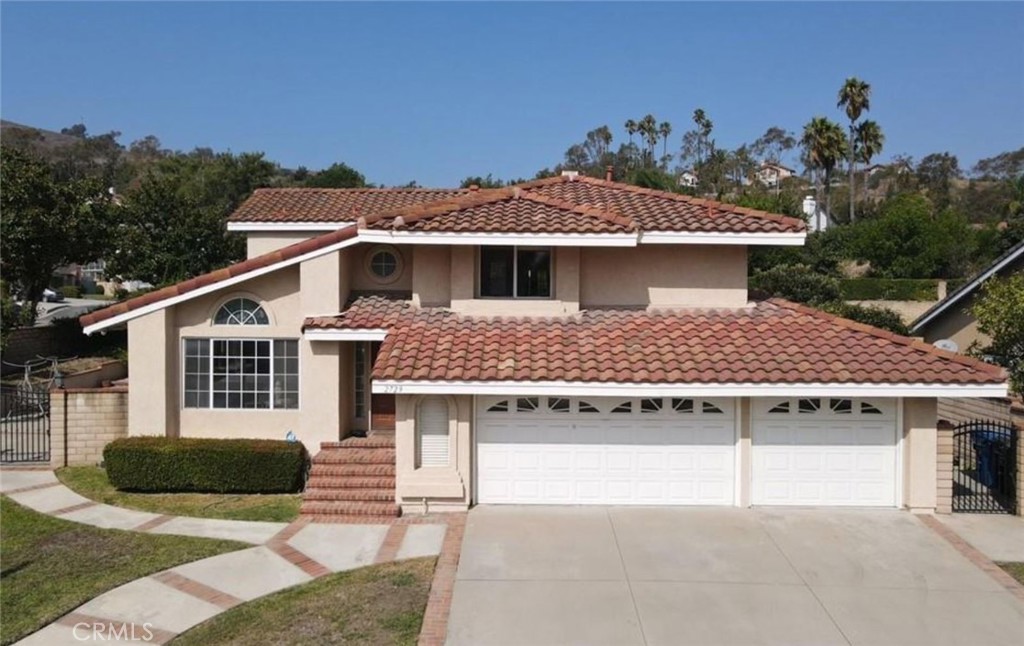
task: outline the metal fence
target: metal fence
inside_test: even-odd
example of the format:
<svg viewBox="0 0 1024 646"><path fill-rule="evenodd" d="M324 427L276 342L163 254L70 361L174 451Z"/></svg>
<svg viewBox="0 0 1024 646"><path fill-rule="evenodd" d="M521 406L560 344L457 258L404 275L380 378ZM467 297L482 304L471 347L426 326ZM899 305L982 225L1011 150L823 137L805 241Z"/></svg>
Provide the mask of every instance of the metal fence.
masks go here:
<svg viewBox="0 0 1024 646"><path fill-rule="evenodd" d="M0 387L0 463L19 463L48 462L50 458L50 394L48 390L39 390L21 386L11 387Z"/></svg>
<svg viewBox="0 0 1024 646"><path fill-rule="evenodd" d="M1017 448L1018 436L1014 428L1002 421L992 420L974 420L954 426L953 443L953 512L1013 514L1016 509Z"/></svg>

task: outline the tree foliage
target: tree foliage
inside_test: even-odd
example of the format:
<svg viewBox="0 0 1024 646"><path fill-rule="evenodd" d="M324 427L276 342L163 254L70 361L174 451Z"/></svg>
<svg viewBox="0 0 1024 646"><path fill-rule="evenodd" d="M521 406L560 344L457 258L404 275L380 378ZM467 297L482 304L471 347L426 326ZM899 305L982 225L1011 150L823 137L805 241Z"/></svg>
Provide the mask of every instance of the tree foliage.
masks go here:
<svg viewBox="0 0 1024 646"><path fill-rule="evenodd" d="M1018 394L1024 394L1024 275L1017 274L1008 278L988 280L983 286L981 296L972 308L972 313L978 321L978 331L992 338L988 344L976 344L969 350L974 354L988 357L1007 368L1010 374L1011 389Z"/></svg>
<svg viewBox="0 0 1024 646"><path fill-rule="evenodd" d="M55 178L55 169L48 163L19 150L6 147L0 150L0 165L2 169L0 200L0 227L3 243L3 253L0 259L0 275L9 286L15 286L26 303L26 316L31 320L37 302L48 285L52 274L60 266L73 262L87 262L100 254L107 230L108 194L101 183L94 179L59 180Z"/></svg>
<svg viewBox="0 0 1024 646"><path fill-rule="evenodd" d="M268 185L276 167L257 153L213 153L207 149L198 149L189 154L169 157L158 162L141 181L138 187L127 194L121 208L116 210L118 225L112 239L112 247L106 255L108 273L159 284L183 280L241 259L245 254L243 237L226 232L226 219L256 187Z"/></svg>
<svg viewBox="0 0 1024 646"><path fill-rule="evenodd" d="M779 264L759 273L751 277L751 287L768 295L782 298L796 302L817 306L839 300L841 293L838 280L834 277L819 273L809 266L800 264L788 265Z"/></svg>
<svg viewBox="0 0 1024 646"><path fill-rule="evenodd" d="M323 170L309 176L305 181L305 186L311 188L362 188L367 186L364 175L346 164L338 162Z"/></svg>

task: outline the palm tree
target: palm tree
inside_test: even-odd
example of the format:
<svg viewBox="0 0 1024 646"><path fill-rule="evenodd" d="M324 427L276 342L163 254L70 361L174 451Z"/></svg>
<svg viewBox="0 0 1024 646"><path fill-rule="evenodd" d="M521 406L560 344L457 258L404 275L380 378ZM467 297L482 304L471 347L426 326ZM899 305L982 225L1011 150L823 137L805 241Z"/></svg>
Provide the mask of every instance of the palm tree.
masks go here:
<svg viewBox="0 0 1024 646"><path fill-rule="evenodd" d="M624 126L627 131L629 138L630 148L632 148L633 142L633 137L638 131L638 124L634 119L629 119L625 122Z"/></svg>
<svg viewBox="0 0 1024 646"><path fill-rule="evenodd" d="M656 118L651 114L647 114L641 120L638 125L638 129L642 136L647 148L645 155L645 166L649 164L653 166L654 152L659 136Z"/></svg>
<svg viewBox="0 0 1024 646"><path fill-rule="evenodd" d="M881 153L885 141L885 137L879 125L874 120L866 120L857 125L854 143L855 149L854 160L862 163L866 166L870 165L871 159Z"/></svg>
<svg viewBox="0 0 1024 646"><path fill-rule="evenodd" d="M815 117L805 126L801 139L801 144L805 151L806 159L812 170L818 170L820 178L823 174L825 194L825 210L827 215L831 213L831 182L833 172L840 160L847 157L847 142L841 126L824 117Z"/></svg>
<svg viewBox="0 0 1024 646"><path fill-rule="evenodd" d="M849 139L847 148L849 172L849 213L851 222L855 221L854 178L856 161L855 146L856 127L855 123L860 117L863 111L870 111L870 98L871 88L869 84L855 77L849 77L845 82L838 94L837 107L845 108L846 114L850 121L849 130Z"/></svg>
<svg viewBox="0 0 1024 646"><path fill-rule="evenodd" d="M661 122L658 127L658 134L663 140L663 154L662 158L667 166L668 161L667 150L667 145L668 139L672 131L672 125L668 122Z"/></svg>

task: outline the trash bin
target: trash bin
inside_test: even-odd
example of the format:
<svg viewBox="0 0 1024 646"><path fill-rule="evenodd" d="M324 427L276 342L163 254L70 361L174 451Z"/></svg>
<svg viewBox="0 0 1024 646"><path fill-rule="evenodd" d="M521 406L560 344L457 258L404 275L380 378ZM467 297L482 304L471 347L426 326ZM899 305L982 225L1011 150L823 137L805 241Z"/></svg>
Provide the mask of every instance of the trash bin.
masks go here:
<svg viewBox="0 0 1024 646"><path fill-rule="evenodd" d="M976 467L977 479L984 487L992 487L996 485L998 467L996 460L996 453L1003 441L999 433L988 431L972 433L972 443L976 458Z"/></svg>

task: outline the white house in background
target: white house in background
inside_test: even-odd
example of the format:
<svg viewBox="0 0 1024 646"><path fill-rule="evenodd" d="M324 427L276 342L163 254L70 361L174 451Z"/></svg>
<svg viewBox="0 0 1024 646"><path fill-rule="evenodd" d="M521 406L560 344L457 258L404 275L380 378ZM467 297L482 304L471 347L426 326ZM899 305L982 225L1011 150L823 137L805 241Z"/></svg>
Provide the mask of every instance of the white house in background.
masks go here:
<svg viewBox="0 0 1024 646"><path fill-rule="evenodd" d="M814 196L807 194L802 203L802 212L806 217L809 231L814 232L827 230L834 222L823 206L818 204Z"/></svg>
<svg viewBox="0 0 1024 646"><path fill-rule="evenodd" d="M780 182L795 175L796 171L777 163L771 162L766 162L759 167L755 174L756 179L763 185L770 187L778 186Z"/></svg>
<svg viewBox="0 0 1024 646"><path fill-rule="evenodd" d="M679 186L689 188L697 188L699 181L698 175L692 169L685 169L679 176L677 181Z"/></svg>

